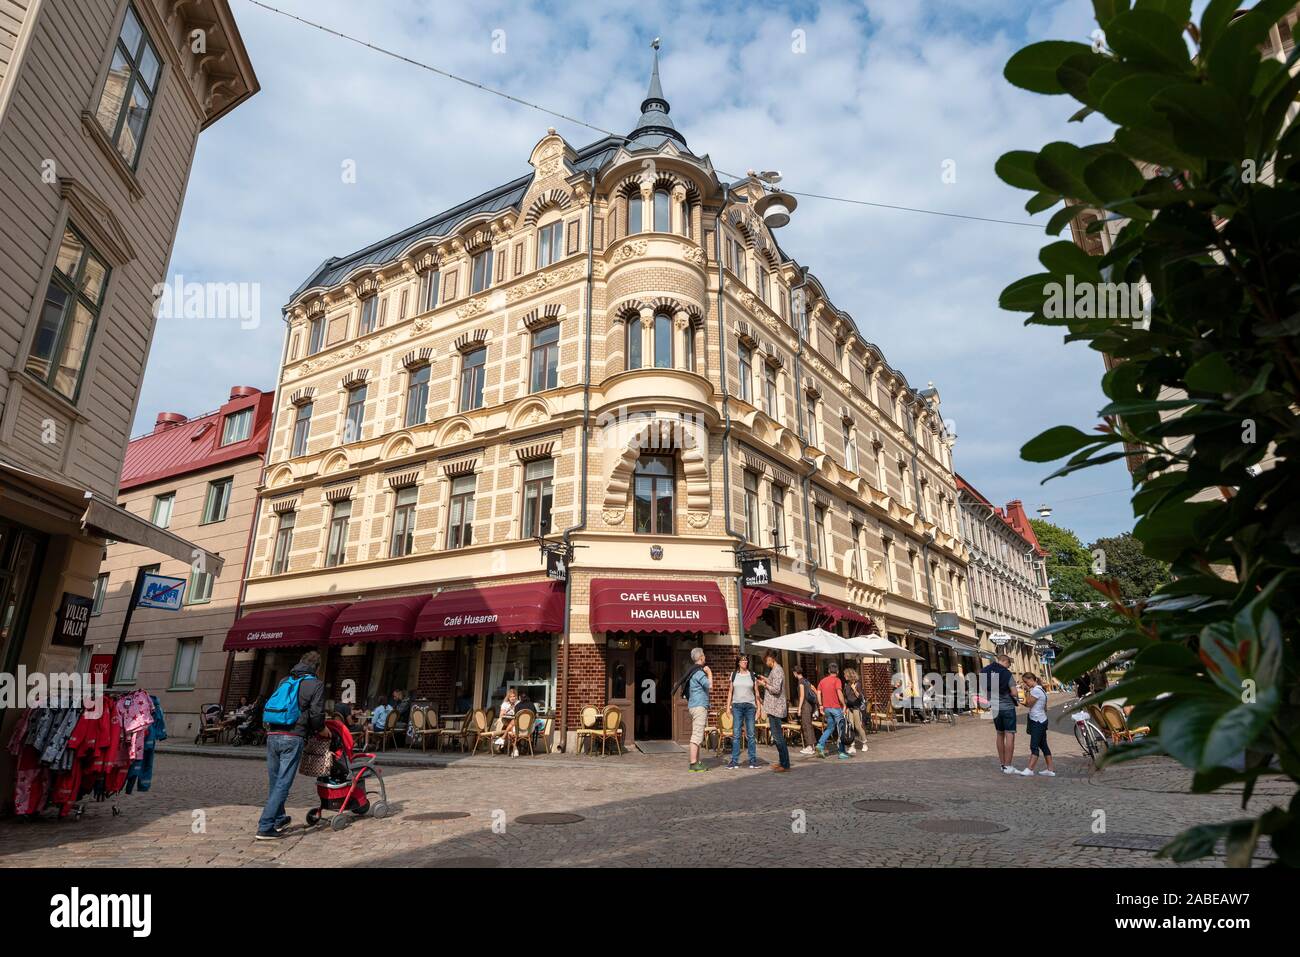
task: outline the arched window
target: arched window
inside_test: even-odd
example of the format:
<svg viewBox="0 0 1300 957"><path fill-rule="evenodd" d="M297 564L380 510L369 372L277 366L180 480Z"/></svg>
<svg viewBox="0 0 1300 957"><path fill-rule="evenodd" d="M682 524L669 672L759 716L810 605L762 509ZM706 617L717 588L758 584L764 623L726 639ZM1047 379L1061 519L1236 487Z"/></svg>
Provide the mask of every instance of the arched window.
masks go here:
<svg viewBox="0 0 1300 957"><path fill-rule="evenodd" d="M653 230L659 232L671 232L671 202L668 190L658 189L653 193L654 219Z"/></svg>
<svg viewBox="0 0 1300 957"><path fill-rule="evenodd" d="M641 232L643 228L643 201L639 193L629 196L628 203L628 218L627 231L629 235Z"/></svg>
<svg viewBox="0 0 1300 957"><path fill-rule="evenodd" d="M643 336L641 319L639 317L629 319L625 322L627 339L626 343L627 369L638 369L642 367L642 348Z"/></svg>
<svg viewBox="0 0 1300 957"><path fill-rule="evenodd" d="M673 324L671 318L664 314L657 314L654 320L654 367L659 368L673 368L673 349L672 338Z"/></svg>

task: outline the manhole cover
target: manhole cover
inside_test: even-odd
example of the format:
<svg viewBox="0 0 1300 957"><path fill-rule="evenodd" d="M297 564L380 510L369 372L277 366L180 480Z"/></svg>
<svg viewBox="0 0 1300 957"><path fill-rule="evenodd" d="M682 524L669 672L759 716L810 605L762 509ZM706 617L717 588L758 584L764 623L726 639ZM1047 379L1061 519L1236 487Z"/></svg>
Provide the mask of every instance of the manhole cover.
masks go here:
<svg viewBox="0 0 1300 957"><path fill-rule="evenodd" d="M471 817L468 812L458 811L445 811L443 812L426 812L406 815L404 819L411 821L441 821Z"/></svg>
<svg viewBox="0 0 1300 957"><path fill-rule="evenodd" d="M923 804L901 800L875 799L853 801L853 806L860 810L881 813L911 813L928 811L929 807Z"/></svg>
<svg viewBox="0 0 1300 957"><path fill-rule="evenodd" d="M913 826L924 831L946 834L990 834L1010 830L1005 826L994 822L974 819L929 819L913 822Z"/></svg>
<svg viewBox="0 0 1300 957"><path fill-rule="evenodd" d="M437 859L428 862L425 866L431 868L494 868L500 866L500 862L495 858L466 856Z"/></svg>
<svg viewBox="0 0 1300 957"><path fill-rule="evenodd" d="M562 825L578 823L585 819L582 815L558 812L546 812L520 815L515 819L517 823L539 825Z"/></svg>

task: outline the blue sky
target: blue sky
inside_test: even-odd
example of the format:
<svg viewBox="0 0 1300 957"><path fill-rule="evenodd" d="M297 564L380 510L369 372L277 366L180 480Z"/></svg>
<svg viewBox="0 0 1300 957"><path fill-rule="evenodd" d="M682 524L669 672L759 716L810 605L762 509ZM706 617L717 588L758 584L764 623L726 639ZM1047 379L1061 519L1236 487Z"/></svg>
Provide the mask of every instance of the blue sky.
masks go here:
<svg viewBox="0 0 1300 957"><path fill-rule="evenodd" d="M1071 101L1019 92L1000 77L1006 58L1027 41L1050 38L1087 40L1093 28L1090 0L876 0L768 6L737 3L417 3L410 0L269 0L277 7L616 132L630 131L645 91L651 38L662 36L661 73L674 120L694 150L723 170L780 169L788 189L1012 220L1026 220L1023 194L998 182L991 169L1000 153L1062 139L1088 143L1108 136L1100 120L1067 125ZM529 151L550 125L579 147L599 134L405 64L239 0L230 0L263 90L201 136L168 277L194 281L257 283L261 322L247 330L236 320L165 318L158 325L133 432L147 432L159 410L198 414L221 405L231 384L273 388L284 337L279 307L326 256L346 254L526 171ZM1039 486L1050 469L1018 460L1023 441L1061 422L1090 428L1100 405L1101 356L996 308L1002 287L1037 268L1043 230L805 199L780 237L783 247L820 277L834 300L916 388L933 381L959 436L954 457L959 471L991 500L1052 504L1053 520L1074 528L1085 542L1132 527L1127 472L1119 462ZM356 182L343 181L347 162L355 164ZM957 180L943 181L949 159Z"/></svg>

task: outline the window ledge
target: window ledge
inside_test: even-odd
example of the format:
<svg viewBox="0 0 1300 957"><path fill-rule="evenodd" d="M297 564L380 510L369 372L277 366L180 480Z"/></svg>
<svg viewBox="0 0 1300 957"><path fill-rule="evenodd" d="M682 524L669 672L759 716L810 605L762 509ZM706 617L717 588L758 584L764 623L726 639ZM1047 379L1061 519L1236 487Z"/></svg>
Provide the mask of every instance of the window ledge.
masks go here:
<svg viewBox="0 0 1300 957"><path fill-rule="evenodd" d="M129 166L103 131L95 117L90 111L84 110L80 113L83 128L104 155L135 200L142 200L145 194L134 170Z"/></svg>
<svg viewBox="0 0 1300 957"><path fill-rule="evenodd" d="M87 424L91 421L89 417L83 413L75 403L30 372L24 368L22 372L24 384L36 386L35 394L44 400L51 403L71 419L81 424Z"/></svg>

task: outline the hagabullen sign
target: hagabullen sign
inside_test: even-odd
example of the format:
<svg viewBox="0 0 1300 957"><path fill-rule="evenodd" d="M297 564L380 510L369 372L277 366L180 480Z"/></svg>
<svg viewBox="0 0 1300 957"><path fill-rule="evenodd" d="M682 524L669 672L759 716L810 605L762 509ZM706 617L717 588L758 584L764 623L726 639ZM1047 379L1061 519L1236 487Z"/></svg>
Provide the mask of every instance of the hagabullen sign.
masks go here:
<svg viewBox="0 0 1300 957"><path fill-rule="evenodd" d="M729 631L727 607L717 583L712 581L674 581L627 579L594 579L591 583L590 611L592 631L616 631L680 633L684 632L725 633Z"/></svg>

